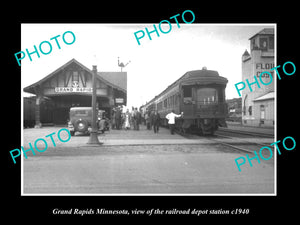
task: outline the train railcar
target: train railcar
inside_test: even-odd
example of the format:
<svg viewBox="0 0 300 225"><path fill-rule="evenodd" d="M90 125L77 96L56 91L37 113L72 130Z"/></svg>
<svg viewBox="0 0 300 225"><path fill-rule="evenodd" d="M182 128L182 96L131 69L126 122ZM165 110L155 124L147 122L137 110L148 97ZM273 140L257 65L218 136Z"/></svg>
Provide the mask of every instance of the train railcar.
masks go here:
<svg viewBox="0 0 300 225"><path fill-rule="evenodd" d="M35 123L35 105L36 99L32 97L24 97L23 100L23 127L25 128L30 127L34 127Z"/></svg>
<svg viewBox="0 0 300 225"><path fill-rule="evenodd" d="M219 76L218 71L208 70L204 68L201 70L195 70L186 72L186 73L149 102L144 107L158 110L158 111L162 119L162 125L167 125L166 115L173 110L178 114L181 112L185 113L183 117L176 120L175 128L182 132L197 132L201 134L213 134L218 128L220 126L227 127L225 120L227 113L227 107L225 99L225 89L228 82L226 78Z"/></svg>

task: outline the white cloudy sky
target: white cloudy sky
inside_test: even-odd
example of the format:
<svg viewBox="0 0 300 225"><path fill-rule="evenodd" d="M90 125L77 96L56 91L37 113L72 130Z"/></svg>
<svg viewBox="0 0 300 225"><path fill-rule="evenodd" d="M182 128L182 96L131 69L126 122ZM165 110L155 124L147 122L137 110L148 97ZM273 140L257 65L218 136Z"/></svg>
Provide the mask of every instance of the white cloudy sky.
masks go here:
<svg viewBox="0 0 300 225"><path fill-rule="evenodd" d="M28 48L29 52L33 51L33 45L39 46L42 41L51 41L53 49L49 55L40 54L40 59L34 53L32 57L33 61L29 60L28 56L22 60L21 72L22 82L22 89L46 76L73 58L92 70L92 64L98 65L98 71L121 71L116 62L118 57L125 65L130 59L131 63L122 71L127 71L128 81L127 85L128 106L139 106L148 101L158 94L187 71L201 69L204 65L208 69L218 71L220 75L226 77L229 81L226 91L226 99L238 97L234 84L241 81L241 57L245 49L249 50L250 43L248 39L256 33L267 27L275 27L271 24L180 24L180 28L174 23L171 31L167 34L160 33L160 38L155 33L151 33L152 41L146 36L140 40L141 46L137 42L133 33L139 30L153 29L153 24L21 24L21 50ZM59 37L61 49L57 48L54 40L49 39L55 36L60 35L67 31L72 31L76 37L76 41L71 45L66 45ZM163 30L168 30L168 27L163 27Z"/></svg>

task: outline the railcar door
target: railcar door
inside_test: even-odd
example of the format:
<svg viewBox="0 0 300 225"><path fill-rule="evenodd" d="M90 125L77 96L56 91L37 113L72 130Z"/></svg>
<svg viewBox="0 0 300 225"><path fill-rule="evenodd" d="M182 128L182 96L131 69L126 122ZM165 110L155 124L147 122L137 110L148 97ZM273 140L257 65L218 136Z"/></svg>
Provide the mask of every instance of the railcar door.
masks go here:
<svg viewBox="0 0 300 225"><path fill-rule="evenodd" d="M192 86L182 86L182 97L183 95L182 102L182 110L180 110L184 112L184 117L187 118L194 117L195 112L194 111L194 104L195 102L193 98L193 90Z"/></svg>
<svg viewBox="0 0 300 225"><path fill-rule="evenodd" d="M198 88L197 91L197 114L201 116L199 117L210 117L213 113L214 106L218 103L218 94L217 89L210 87L204 87L202 88Z"/></svg>

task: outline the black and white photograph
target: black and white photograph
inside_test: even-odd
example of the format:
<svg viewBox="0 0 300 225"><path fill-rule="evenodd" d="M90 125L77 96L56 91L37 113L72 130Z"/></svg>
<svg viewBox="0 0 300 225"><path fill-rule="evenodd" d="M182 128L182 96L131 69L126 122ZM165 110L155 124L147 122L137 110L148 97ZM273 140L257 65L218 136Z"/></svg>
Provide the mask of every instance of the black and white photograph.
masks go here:
<svg viewBox="0 0 300 225"><path fill-rule="evenodd" d="M22 179L22 195L215 195L276 195L276 152L270 144L275 143L276 115L276 75L274 70L276 59L276 24L191 24L194 15L193 11L186 11L185 17L178 17L178 24L167 21L158 24L21 24L21 52L17 55L22 67L23 125ZM291 65L286 65L288 72L292 69ZM17 151L12 154L17 157Z"/></svg>
<svg viewBox="0 0 300 225"><path fill-rule="evenodd" d="M68 2L68 7L51 3L35 5L26 2L28 7L16 6L10 8L2 23L10 30L3 29L4 67L2 86L2 119L4 163L6 178L2 181L5 188L4 215L10 219L19 217L32 223L44 221L59 223L63 221L88 224L113 223L120 218L124 224L127 219L155 220L170 223L173 218L179 223L190 224L190 220L197 223L231 220L260 223L296 217L298 208L294 203L298 192L297 187L298 156L297 149L297 83L298 47L295 5L287 2L275 3L263 2L229 2L206 4L200 2L193 6L179 6L174 2L165 7L161 4L138 2L133 6L126 2L114 2L113 8L100 2Z"/></svg>

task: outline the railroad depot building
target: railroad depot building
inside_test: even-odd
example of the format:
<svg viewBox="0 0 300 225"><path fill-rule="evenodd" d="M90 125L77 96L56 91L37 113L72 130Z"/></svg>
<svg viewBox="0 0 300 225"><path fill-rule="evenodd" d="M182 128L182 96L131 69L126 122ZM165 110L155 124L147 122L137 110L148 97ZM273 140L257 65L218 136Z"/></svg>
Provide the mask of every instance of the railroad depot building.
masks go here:
<svg viewBox="0 0 300 225"><path fill-rule="evenodd" d="M31 97L24 97L23 110L24 108L24 127L32 126L39 127L46 125L66 125L69 117L69 111L71 107L91 107L92 91L92 78L94 71L96 74L96 82L97 108L105 110L109 118L110 116L112 108L119 105L126 105L127 99L127 72L97 72L96 66L91 70L74 59L72 59L39 81L24 88L24 92L30 93L36 95Z"/></svg>
<svg viewBox="0 0 300 225"><path fill-rule="evenodd" d="M273 77L273 81L268 85L260 85L259 89L256 83L251 86L252 90L252 93L249 88L245 88L242 92L242 121L243 125L273 127L274 125L274 100L275 96L274 87L274 71L270 71L271 68L275 67L274 62L274 28L266 28L249 38L250 42L250 53L246 50L242 56L242 79L244 82L247 78L250 84L251 83L255 82L254 77L255 75L259 81L259 77L262 72L267 71L271 73ZM272 79L266 73L262 75L262 81L267 84Z"/></svg>

